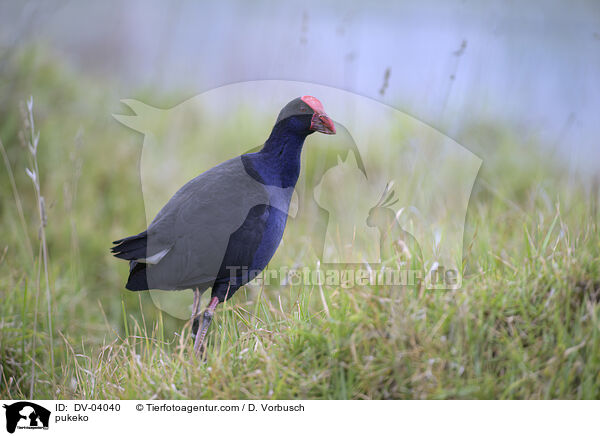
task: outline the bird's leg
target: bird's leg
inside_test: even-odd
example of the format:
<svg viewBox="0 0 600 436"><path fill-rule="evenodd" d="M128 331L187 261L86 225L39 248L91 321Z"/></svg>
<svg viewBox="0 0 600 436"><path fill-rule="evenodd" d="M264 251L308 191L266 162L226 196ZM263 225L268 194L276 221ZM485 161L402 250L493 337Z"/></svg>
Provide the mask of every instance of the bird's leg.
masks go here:
<svg viewBox="0 0 600 436"><path fill-rule="evenodd" d="M218 297L213 297L210 302L208 306L205 310L202 315L202 325L199 333L195 336L194 351L196 355L201 355L203 351L204 347L204 340L213 317L214 311L216 307L220 302Z"/></svg>
<svg viewBox="0 0 600 436"><path fill-rule="evenodd" d="M192 337L195 337L198 329L198 321L200 302L201 297L201 293L199 288L195 288L193 292L194 298L193 302L191 318L192 326Z"/></svg>

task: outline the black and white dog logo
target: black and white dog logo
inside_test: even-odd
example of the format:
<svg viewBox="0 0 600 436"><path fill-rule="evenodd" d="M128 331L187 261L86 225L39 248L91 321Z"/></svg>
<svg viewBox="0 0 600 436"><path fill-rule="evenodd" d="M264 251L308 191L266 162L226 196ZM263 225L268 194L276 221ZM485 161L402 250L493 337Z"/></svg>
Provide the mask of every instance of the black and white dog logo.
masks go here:
<svg viewBox="0 0 600 436"><path fill-rule="evenodd" d="M31 402L21 401L8 405L2 405L6 410L6 428L9 433L14 433L16 429L48 429L51 412L43 407Z"/></svg>

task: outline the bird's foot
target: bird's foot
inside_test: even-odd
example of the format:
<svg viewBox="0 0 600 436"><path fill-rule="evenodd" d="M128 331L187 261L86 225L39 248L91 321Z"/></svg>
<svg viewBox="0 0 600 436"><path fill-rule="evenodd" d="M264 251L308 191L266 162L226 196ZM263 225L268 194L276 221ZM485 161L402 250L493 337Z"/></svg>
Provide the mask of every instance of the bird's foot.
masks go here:
<svg viewBox="0 0 600 436"><path fill-rule="evenodd" d="M200 316L196 317L193 322L192 331L198 332L198 327L200 327L200 331L195 336L194 347L194 351L197 356L201 356L204 354L205 348L204 344L207 332L210 325L212 321L214 315L214 311L220 300L214 296L209 305L206 309L202 314L202 322L201 327L197 324L200 324Z"/></svg>

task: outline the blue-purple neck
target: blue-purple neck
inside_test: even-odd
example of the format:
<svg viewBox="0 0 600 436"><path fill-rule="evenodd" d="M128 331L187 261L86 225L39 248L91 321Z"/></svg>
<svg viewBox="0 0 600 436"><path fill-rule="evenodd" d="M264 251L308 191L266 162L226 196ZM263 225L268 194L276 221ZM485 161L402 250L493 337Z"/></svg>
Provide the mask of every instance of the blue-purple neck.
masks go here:
<svg viewBox="0 0 600 436"><path fill-rule="evenodd" d="M304 141L309 132L298 132L289 128L285 120L275 125L269 137L262 148L259 152L242 155L242 160L246 169L250 176L267 185L272 185L285 188L295 186L299 176L301 160L301 153Z"/></svg>

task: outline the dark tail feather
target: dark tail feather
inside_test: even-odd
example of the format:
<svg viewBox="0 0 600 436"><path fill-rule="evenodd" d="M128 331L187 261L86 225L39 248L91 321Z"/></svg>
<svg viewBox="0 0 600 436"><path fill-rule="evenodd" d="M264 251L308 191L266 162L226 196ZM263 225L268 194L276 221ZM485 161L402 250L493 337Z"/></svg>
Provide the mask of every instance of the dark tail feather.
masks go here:
<svg viewBox="0 0 600 436"><path fill-rule="evenodd" d="M127 260L134 260L146 257L147 243L147 232L145 231L137 235L128 237L112 242L116 245L110 249L115 257Z"/></svg>
<svg viewBox="0 0 600 436"><path fill-rule="evenodd" d="M133 291L147 290L148 288L146 269L146 264L135 260L146 258L147 244L147 232L145 231L139 234L118 240L112 243L116 245L110 249L115 257L130 261L130 274L126 285L126 289Z"/></svg>
<svg viewBox="0 0 600 436"><path fill-rule="evenodd" d="M126 285L126 289L133 291L137 291L148 290L148 287L146 271L146 264L132 261L130 263L130 272L128 280Z"/></svg>

